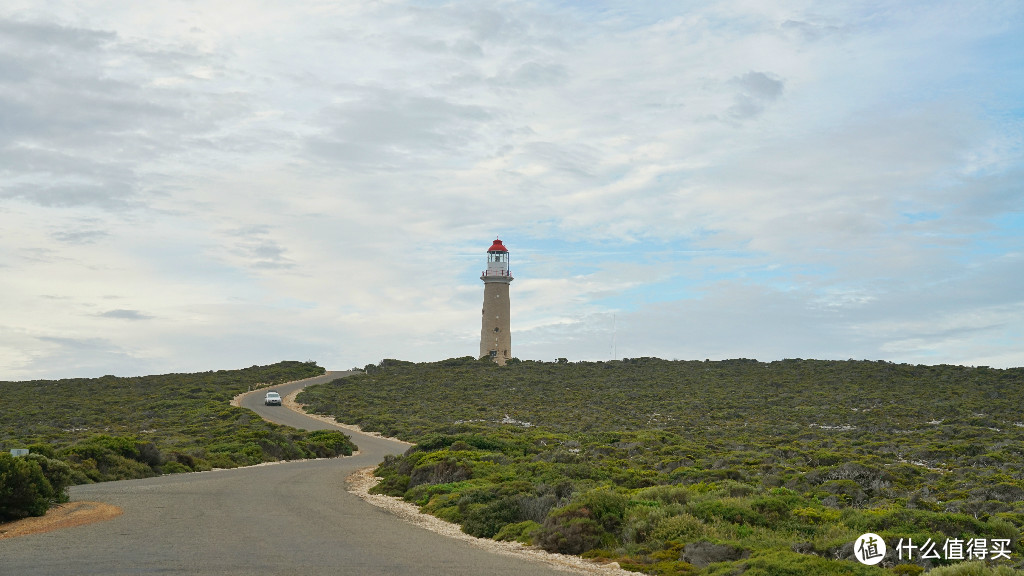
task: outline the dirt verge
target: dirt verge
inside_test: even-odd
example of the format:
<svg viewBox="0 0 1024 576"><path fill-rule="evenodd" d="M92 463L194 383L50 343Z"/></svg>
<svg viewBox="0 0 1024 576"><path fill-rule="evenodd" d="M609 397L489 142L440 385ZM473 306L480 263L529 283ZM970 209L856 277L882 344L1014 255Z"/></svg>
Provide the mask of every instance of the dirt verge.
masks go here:
<svg viewBox="0 0 1024 576"><path fill-rule="evenodd" d="M59 529L85 525L112 519L122 514L122 509L116 506L98 502L77 501L53 506L48 510L44 516L26 518L6 523L0 524L0 539L10 538L27 535L48 532Z"/></svg>

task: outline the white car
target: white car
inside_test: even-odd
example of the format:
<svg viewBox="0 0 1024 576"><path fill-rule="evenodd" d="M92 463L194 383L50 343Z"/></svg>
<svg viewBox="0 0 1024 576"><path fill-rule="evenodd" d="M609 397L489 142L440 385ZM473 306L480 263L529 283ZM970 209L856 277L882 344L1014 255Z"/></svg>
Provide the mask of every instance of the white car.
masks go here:
<svg viewBox="0 0 1024 576"><path fill-rule="evenodd" d="M282 399L279 393L275 391L268 391L265 396L265 405L269 406L271 405L275 405L279 406L282 405Z"/></svg>

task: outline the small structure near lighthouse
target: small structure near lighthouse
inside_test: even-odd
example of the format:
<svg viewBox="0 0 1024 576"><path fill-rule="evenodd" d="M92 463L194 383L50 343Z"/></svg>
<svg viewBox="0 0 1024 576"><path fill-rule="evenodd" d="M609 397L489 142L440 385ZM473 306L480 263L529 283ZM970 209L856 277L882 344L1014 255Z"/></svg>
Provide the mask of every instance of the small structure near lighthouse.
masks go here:
<svg viewBox="0 0 1024 576"><path fill-rule="evenodd" d="M487 251L487 267L480 276L484 284L484 297L482 311L482 325L480 345L480 357L490 357L500 365L504 365L511 357L510 313L509 286L513 279L509 267L509 252L498 237Z"/></svg>

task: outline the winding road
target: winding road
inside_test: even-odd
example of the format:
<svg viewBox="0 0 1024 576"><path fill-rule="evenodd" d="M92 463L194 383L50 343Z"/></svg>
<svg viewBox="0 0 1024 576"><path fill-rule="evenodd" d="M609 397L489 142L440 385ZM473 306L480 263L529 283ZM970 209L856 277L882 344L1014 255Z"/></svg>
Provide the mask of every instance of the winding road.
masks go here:
<svg viewBox="0 0 1024 576"><path fill-rule="evenodd" d="M113 520L46 533L0 540L0 575L133 575L146 574L263 575L490 575L529 576L566 574L538 562L496 554L409 524L345 491L344 480L352 472L378 463L385 455L404 452L407 445L346 430L361 451L353 457L294 462L77 486L70 490L72 501L98 501L122 507L124 513ZM240 404L275 422L303 429L332 428L331 424L282 407L264 407L261 392L245 396ZM350 373L332 372L322 376L275 387L284 396L306 385L330 381Z"/></svg>

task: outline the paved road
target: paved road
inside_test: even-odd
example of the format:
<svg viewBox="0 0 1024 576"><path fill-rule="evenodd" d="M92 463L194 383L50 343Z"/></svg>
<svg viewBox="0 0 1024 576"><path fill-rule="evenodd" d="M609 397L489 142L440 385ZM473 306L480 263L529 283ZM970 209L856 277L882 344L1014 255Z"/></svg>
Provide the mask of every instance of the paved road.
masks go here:
<svg viewBox="0 0 1024 576"><path fill-rule="evenodd" d="M129 575L148 574L271 575L491 575L532 576L566 574L532 561L497 555L410 525L344 491L344 478L352 472L380 461L385 454L404 452L405 445L378 438L351 433L362 453L353 457L278 464L72 487L72 500L100 501L123 507L123 515L110 521L43 534L0 540L0 575ZM242 404L275 421L302 428L321 429L331 425L280 407L263 407L260 393L243 399ZM276 388L284 395L310 383L328 381L344 373L336 373Z"/></svg>

